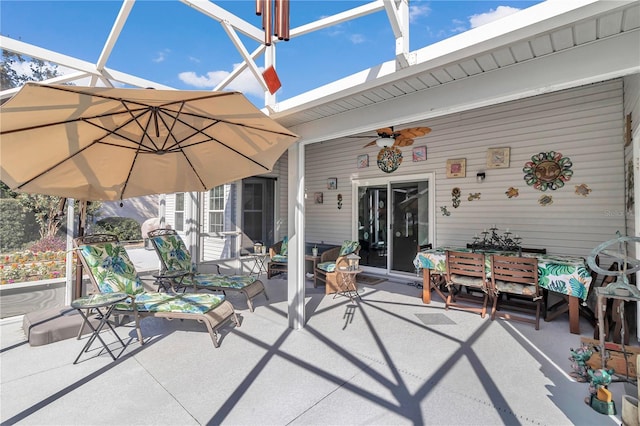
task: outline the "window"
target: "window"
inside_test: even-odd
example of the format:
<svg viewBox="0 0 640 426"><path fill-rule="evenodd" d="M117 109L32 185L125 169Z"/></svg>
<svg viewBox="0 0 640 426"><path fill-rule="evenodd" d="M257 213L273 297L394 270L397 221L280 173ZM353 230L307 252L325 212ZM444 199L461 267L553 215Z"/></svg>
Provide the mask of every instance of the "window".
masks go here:
<svg viewBox="0 0 640 426"><path fill-rule="evenodd" d="M184 208L185 204L184 202L185 196L184 198L185 193L176 193L175 196L175 205L174 222L174 226L176 231L184 231Z"/></svg>
<svg viewBox="0 0 640 426"><path fill-rule="evenodd" d="M224 231L224 208L225 200L224 185L221 185L214 188L209 191L209 232L214 233L220 233Z"/></svg>

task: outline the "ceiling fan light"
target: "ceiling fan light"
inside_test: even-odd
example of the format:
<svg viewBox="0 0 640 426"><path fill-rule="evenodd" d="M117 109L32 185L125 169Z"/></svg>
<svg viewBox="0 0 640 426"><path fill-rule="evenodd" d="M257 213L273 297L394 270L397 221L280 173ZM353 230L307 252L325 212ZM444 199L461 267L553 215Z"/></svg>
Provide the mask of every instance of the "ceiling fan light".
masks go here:
<svg viewBox="0 0 640 426"><path fill-rule="evenodd" d="M376 139L376 145L381 148L393 146L394 142L395 142L395 138L391 136L381 136Z"/></svg>

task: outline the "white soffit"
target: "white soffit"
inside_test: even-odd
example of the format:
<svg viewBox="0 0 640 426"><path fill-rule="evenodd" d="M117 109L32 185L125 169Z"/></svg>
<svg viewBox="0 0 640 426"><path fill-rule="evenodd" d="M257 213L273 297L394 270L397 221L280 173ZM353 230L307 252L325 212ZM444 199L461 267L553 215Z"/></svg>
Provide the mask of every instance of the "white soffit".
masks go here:
<svg viewBox="0 0 640 426"><path fill-rule="evenodd" d="M278 103L271 116L283 125L302 136L302 140L309 143L367 132L382 126L405 124L415 120L466 109L490 102L501 102L640 72L640 2L588 0L575 1L551 0L414 52L417 64L397 71L393 60ZM397 104L406 105L413 94L422 92L421 99L438 95L449 97L448 91L434 90L441 87L458 88L461 81L466 82L462 91L469 94L467 106L442 103L440 109L425 110L424 101L416 102L413 108L422 111L422 116L397 116ZM557 69L542 70L541 78L532 78L533 63L545 58L544 63ZM483 78L483 84L491 84L484 102L475 97L481 90L479 77L490 73L497 75L493 78ZM499 72L517 67L521 74L508 73L510 81L505 81ZM339 116L345 114L350 118L341 126ZM374 113L374 104L378 104L382 114ZM572 61L561 60L563 55L571 56ZM608 56L612 60L606 64L601 64ZM511 87L507 91L501 88L507 84Z"/></svg>

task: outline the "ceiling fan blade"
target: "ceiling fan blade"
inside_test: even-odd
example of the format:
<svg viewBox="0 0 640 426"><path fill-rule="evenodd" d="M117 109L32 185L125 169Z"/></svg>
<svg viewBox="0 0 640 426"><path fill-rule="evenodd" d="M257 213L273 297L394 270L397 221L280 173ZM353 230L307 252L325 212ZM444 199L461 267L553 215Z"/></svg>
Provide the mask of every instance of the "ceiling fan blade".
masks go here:
<svg viewBox="0 0 640 426"><path fill-rule="evenodd" d="M363 147L365 148L376 145L376 140L374 140L370 142Z"/></svg>
<svg viewBox="0 0 640 426"><path fill-rule="evenodd" d="M400 137L396 138L394 145L395 146L403 147L412 145L414 141L413 139L405 137L404 138L402 134Z"/></svg>
<svg viewBox="0 0 640 426"><path fill-rule="evenodd" d="M417 127L413 128L409 128L403 129L399 131L403 136L410 138L414 138L418 137L423 136L431 132L431 128L425 127Z"/></svg>
<svg viewBox="0 0 640 426"><path fill-rule="evenodd" d="M380 136L390 136L394 134L393 128L392 127L388 127L386 128L381 128L376 130L377 134Z"/></svg>

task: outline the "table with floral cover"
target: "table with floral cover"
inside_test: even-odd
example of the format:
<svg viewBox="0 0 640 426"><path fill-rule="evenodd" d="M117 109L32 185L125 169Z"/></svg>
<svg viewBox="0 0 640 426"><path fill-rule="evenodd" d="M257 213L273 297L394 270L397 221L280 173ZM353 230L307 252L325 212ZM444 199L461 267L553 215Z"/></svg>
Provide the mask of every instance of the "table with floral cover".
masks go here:
<svg viewBox="0 0 640 426"><path fill-rule="evenodd" d="M540 287L569 297L569 304L570 328L572 333L579 334L579 301L587 299L588 291L592 280L590 271L587 266L584 258L573 256L567 256L527 253L522 253L522 257L534 257L538 259L538 274ZM430 286L426 284L431 282L431 273L436 273L442 275L446 273L446 250L470 252L469 248L445 247L438 248L422 251L417 254L413 262L417 269L423 269L423 299L424 303L430 303ZM490 278L490 255L494 254L518 256L518 252L485 251L487 274Z"/></svg>

